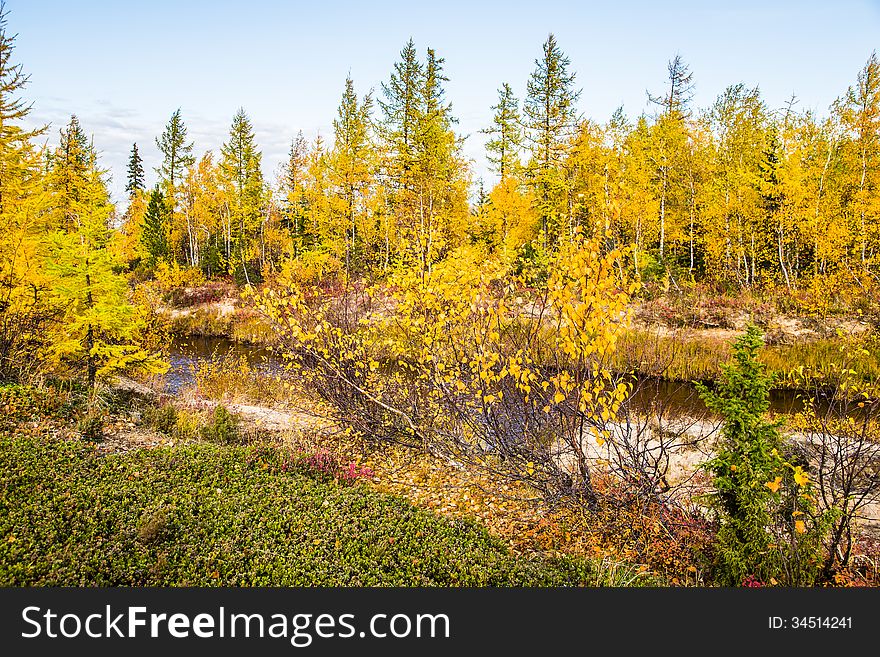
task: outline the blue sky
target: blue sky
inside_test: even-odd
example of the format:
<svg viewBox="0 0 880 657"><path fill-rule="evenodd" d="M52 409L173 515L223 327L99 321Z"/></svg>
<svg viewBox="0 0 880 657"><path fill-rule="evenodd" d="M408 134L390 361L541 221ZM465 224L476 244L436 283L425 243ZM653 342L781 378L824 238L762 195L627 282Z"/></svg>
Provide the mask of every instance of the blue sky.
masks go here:
<svg viewBox="0 0 880 657"><path fill-rule="evenodd" d="M620 104L631 117L646 110L646 90L662 90L668 60L678 52L691 67L696 85L695 105L707 107L728 84L759 85L770 108L778 108L795 92L801 108L826 113L828 105L851 85L872 50L880 49L880 0L840 0L836 2L750 1L725 4L704 2L447 1L308 2L167 0L135 3L120 1L6 0L9 32L18 33L15 57L32 77L24 95L34 103L32 122L52 124L48 137L52 143L72 112L78 115L112 173L114 198L122 200L127 156L133 142L137 141L152 181L159 156L154 141L173 111L179 106L199 154L209 149L219 151L236 108L243 106L253 122L264 157L264 173L272 179L298 129L311 139L319 132L328 139L346 75L350 73L360 94L386 81L402 46L411 35L422 54L429 45L446 59L447 95L466 140L465 153L474 159L476 172L489 180L478 130L489 123L499 84L509 81L520 98L546 35L552 31L570 60L582 92L579 109L585 116L604 122Z"/></svg>

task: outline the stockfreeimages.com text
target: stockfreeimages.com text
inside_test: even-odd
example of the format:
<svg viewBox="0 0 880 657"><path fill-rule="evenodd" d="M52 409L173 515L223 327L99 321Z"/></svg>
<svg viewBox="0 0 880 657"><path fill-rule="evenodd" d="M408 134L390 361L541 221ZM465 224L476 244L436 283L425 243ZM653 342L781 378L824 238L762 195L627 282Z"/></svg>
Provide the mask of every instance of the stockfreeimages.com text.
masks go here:
<svg viewBox="0 0 880 657"><path fill-rule="evenodd" d="M102 612L85 615L71 612L60 613L34 606L25 607L22 611L22 619L27 626L21 634L22 638L73 638L85 636L91 638L155 638L159 637L186 638L268 638L288 639L294 647L307 647L317 638L440 638L450 638L450 618L445 614L373 614L360 630L354 614L319 614L303 613L291 614L231 613L221 606L215 613L200 613L193 615L182 613L154 613L141 606L126 607L123 611L114 611L108 604Z"/></svg>

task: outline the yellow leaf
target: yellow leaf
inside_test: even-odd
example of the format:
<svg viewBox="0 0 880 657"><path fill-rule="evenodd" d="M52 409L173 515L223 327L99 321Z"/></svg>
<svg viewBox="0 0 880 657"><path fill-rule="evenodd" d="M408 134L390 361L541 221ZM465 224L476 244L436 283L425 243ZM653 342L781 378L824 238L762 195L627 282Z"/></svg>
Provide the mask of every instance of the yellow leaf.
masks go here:
<svg viewBox="0 0 880 657"><path fill-rule="evenodd" d="M557 391L554 396L554 403L558 404L565 400L565 394L558 390Z"/></svg>
<svg viewBox="0 0 880 657"><path fill-rule="evenodd" d="M795 523L795 529L797 533L801 533L801 534L806 532L806 527L804 522L798 519Z"/></svg>
<svg viewBox="0 0 880 657"><path fill-rule="evenodd" d="M765 486L775 493L779 490L781 483L781 477L776 477L774 481L765 483Z"/></svg>
<svg viewBox="0 0 880 657"><path fill-rule="evenodd" d="M807 474L803 472L802 467L797 467L795 470L794 479L797 484L801 486L807 485L809 479Z"/></svg>

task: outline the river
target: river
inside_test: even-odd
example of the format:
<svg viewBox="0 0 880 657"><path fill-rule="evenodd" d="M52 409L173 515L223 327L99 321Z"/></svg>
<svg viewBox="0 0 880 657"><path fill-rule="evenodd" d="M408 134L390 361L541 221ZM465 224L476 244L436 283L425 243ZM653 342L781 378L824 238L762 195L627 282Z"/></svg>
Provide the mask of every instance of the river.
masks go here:
<svg viewBox="0 0 880 657"><path fill-rule="evenodd" d="M254 368L267 374L278 373L282 368L278 355L266 348L237 342L221 337L195 336L177 336L172 339L169 351L171 368L165 376L165 391L172 395L193 383L195 366L198 362L225 356L237 357L243 355ZM707 413L705 405L699 397L696 387L692 382L671 381L655 377L642 377L636 386L630 402L634 408L644 409L655 403L665 405L668 414L700 417ZM774 414L787 415L795 413L802 409L803 403L800 397L803 393L793 389L773 389L770 395L770 409Z"/></svg>

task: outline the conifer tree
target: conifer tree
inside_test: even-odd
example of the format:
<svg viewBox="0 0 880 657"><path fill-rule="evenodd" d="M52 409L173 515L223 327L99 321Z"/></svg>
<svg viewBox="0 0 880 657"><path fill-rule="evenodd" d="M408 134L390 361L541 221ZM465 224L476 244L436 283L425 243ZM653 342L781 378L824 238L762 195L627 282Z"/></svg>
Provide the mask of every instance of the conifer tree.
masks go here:
<svg viewBox="0 0 880 657"><path fill-rule="evenodd" d="M531 154L529 173L539 205L539 213L545 238L558 238L560 231L557 202L564 194L564 185L559 168L564 158L568 144L574 133L578 120L575 106L581 92L574 88L575 74L569 72L570 61L560 49L554 35L550 34L543 45L541 58L535 60L536 67L528 81L526 97L523 108L527 140L530 146Z"/></svg>
<svg viewBox="0 0 880 657"><path fill-rule="evenodd" d="M466 202L466 181L465 166L460 156L460 143L452 129L456 121L451 112L451 105L446 102L443 83L449 79L443 74L444 59L437 56L434 49L428 48L421 88L414 143L411 196L404 239L411 256L416 256L422 274L430 272L432 265L457 243L464 232L464 222L469 214Z"/></svg>
<svg viewBox="0 0 880 657"><path fill-rule="evenodd" d="M384 115L383 134L392 158L390 173L396 186L407 189L410 185L409 173L413 165L413 150L421 104L420 93L423 83L423 71L413 41L411 37L400 53L400 60L394 64L394 69L388 84L382 83L382 89L385 99L379 102Z"/></svg>
<svg viewBox="0 0 880 657"><path fill-rule="evenodd" d="M663 114L682 120L689 117L689 103L693 96L693 74L678 53L673 60L669 61L667 66L668 74L668 90L661 96L656 96L648 93L648 97L651 102L661 107Z"/></svg>
<svg viewBox="0 0 880 657"><path fill-rule="evenodd" d="M364 240L362 216L366 213L362 203L372 175L372 147L370 137L370 114L372 106L372 97L369 93L359 103L351 78L347 77L337 116L333 123L335 140L330 162L333 183L341 203L340 211L344 218L342 224L345 270L348 277L353 269L352 256L360 241Z"/></svg>
<svg viewBox="0 0 880 657"><path fill-rule="evenodd" d="M141 241L144 249L147 254L149 264L154 266L158 263L169 259L168 229L169 220L167 204L161 188L157 185L151 192L144 216L141 234Z"/></svg>
<svg viewBox="0 0 880 657"><path fill-rule="evenodd" d="M756 358L764 339L758 327L750 325L734 343L732 361L724 366L715 390L698 383L698 392L708 408L722 417L721 439L715 457L702 466L713 474L714 491L709 499L719 518L717 561L719 579L726 585L740 586L752 576L765 583L775 579L792 586L813 585L822 563L817 557L828 526L829 512L819 513L814 505L808 477L802 467L785 459L787 450L779 430L781 422L768 421L769 393L776 377Z"/></svg>
<svg viewBox="0 0 880 657"><path fill-rule="evenodd" d="M68 125L60 130L60 145L50 157L50 169L47 186L55 193L55 201L53 205L53 215L56 226L65 230L72 230L77 218L78 206L89 183L89 173L96 157L76 115L72 115Z"/></svg>
<svg viewBox="0 0 880 657"><path fill-rule="evenodd" d="M519 158L523 137L518 102L509 83L503 83L499 93L498 104L491 107L495 112L492 126L481 131L490 137L485 146L488 153L488 159L500 177L502 183L509 176L514 174L519 170L520 164Z"/></svg>
<svg viewBox="0 0 880 657"><path fill-rule="evenodd" d="M262 154L257 150L252 124L241 107L234 116L227 142L222 145L220 168L230 203L226 240L226 256L230 272L239 274L244 282L251 283L252 274L249 270L251 239L259 229L261 221L263 182L261 167ZM233 262L238 262L239 268Z"/></svg>
<svg viewBox="0 0 880 657"><path fill-rule="evenodd" d="M168 206L169 221L172 226L177 226L177 212L180 201L181 185L184 180L187 168L196 163L193 154L193 142L187 142L187 129L182 119L180 107L172 115L161 136L155 141L163 157L162 163L156 170L159 175L165 201ZM177 251L180 244L169 244L169 251ZM190 253L189 258L191 262L194 254Z"/></svg>
<svg viewBox="0 0 880 657"><path fill-rule="evenodd" d="M282 225L289 230L292 238L293 256L299 254L307 242L305 214L307 209L305 187L308 165L309 148L301 130L291 144L287 161L284 166L281 178L280 191L282 195L283 213Z"/></svg>
<svg viewBox="0 0 880 657"><path fill-rule="evenodd" d="M20 125L20 121L26 117L30 111L32 105L25 102L18 94L27 83L29 78L23 71L22 64L13 64L12 55L14 47L15 35L8 34L6 26L8 13L5 8L5 2L0 2L0 144L7 145L15 144L20 145L27 140L36 135L42 133L44 129L26 130Z"/></svg>
<svg viewBox="0 0 880 657"><path fill-rule="evenodd" d="M762 156L758 164L758 185L761 198L761 204L766 224L763 228L763 233L769 237L775 233L776 253L776 263L779 267L784 283L791 290L791 280L785 257L785 227L783 219L783 206L785 202L785 197L780 172L782 165L782 149L778 136L778 130L777 126L772 126L769 132L767 143ZM769 262L761 262L761 269L769 269Z"/></svg>
<svg viewBox="0 0 880 657"><path fill-rule="evenodd" d="M137 144L134 142L128 164L126 190L131 198L136 192L144 190L145 181L142 160L139 154Z"/></svg>
<svg viewBox="0 0 880 657"><path fill-rule="evenodd" d="M43 262L45 247L46 214L43 202L44 166L41 155L32 142L32 138L44 132L45 128L30 130L23 127L22 123L27 117L31 107L19 95L28 80L20 64L13 63L14 36L7 32L5 4L0 1L0 379L12 379L27 370L40 364L36 357L44 339L45 328L55 311L46 296L46 277Z"/></svg>
<svg viewBox="0 0 880 657"><path fill-rule="evenodd" d="M112 207L94 149L89 145L83 153L84 136L73 116L53 159L58 180L72 183L68 186L56 185L52 188L52 205L63 210L65 220L50 236L46 268L51 278L51 288L56 302L63 313L54 330L50 344L50 352L58 364L85 368L88 384L93 387L98 377L129 369L140 369L150 372L161 372L165 366L157 356L146 352L140 345L141 323L134 308L127 300L127 283L123 274L117 272L118 263L113 250L108 248L111 236L109 221ZM74 171L65 176L64 168Z"/></svg>
<svg viewBox="0 0 880 657"><path fill-rule="evenodd" d="M163 156L163 160L160 166L156 170L163 182L167 184L169 188L174 189L183 179L186 168L194 164L195 159L192 154L193 146L192 142L187 143L187 129L181 117L181 111L179 107L172 115L161 136L156 139L156 144Z"/></svg>

